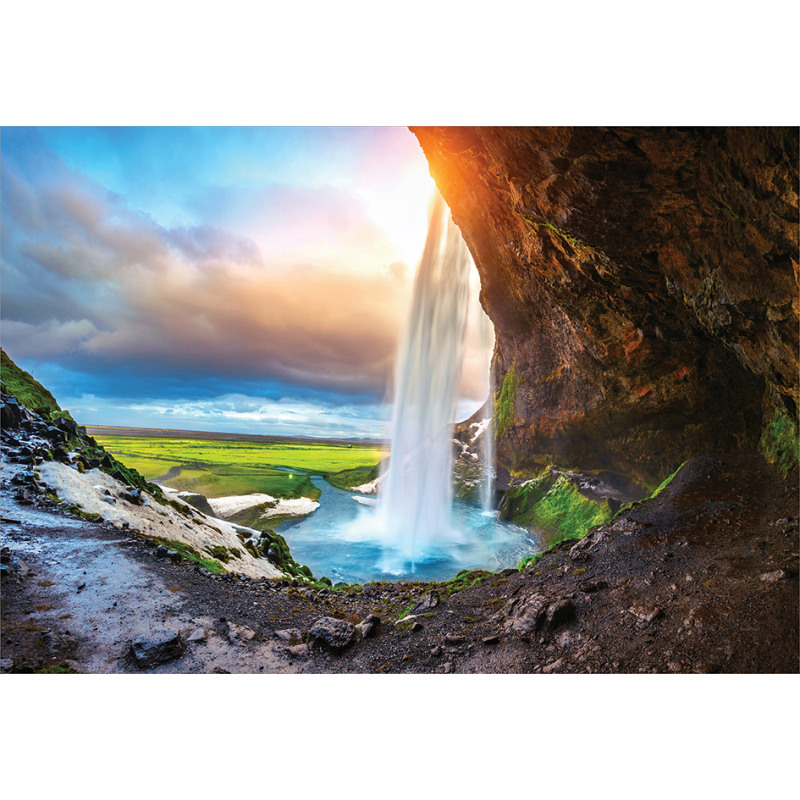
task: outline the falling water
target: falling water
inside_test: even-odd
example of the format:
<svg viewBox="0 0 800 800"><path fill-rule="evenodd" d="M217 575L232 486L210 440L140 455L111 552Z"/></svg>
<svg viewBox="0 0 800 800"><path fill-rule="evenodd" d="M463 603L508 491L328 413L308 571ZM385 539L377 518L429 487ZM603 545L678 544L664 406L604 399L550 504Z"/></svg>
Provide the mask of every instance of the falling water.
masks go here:
<svg viewBox="0 0 800 800"><path fill-rule="evenodd" d="M483 433L482 451L484 471L484 480L482 488L482 507L485 512L494 511L494 467L493 463L494 451L494 383L490 364L488 371L488 397L485 408L485 412L489 420ZM491 355L494 342L494 333L492 324L487 315L482 314L480 320L480 338L482 350Z"/></svg>
<svg viewBox="0 0 800 800"><path fill-rule="evenodd" d="M425 248L416 274L409 324L396 369L394 412L391 435L391 463L383 478L378 511L385 541L392 551L413 564L420 556L440 544L459 539L451 522L452 490L452 424L456 403L456 391L461 368L469 297L469 253L438 192L433 202Z"/></svg>

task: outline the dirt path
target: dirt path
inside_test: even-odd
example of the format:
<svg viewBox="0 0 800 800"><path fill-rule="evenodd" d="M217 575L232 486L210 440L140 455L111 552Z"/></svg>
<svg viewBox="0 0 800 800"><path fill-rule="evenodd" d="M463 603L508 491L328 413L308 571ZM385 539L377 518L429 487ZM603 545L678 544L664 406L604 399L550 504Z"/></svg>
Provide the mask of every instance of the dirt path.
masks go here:
<svg viewBox="0 0 800 800"><path fill-rule="evenodd" d="M4 501L3 522L2 649L3 671L36 671L57 664L88 672L409 672L798 672L798 539L796 485L787 485L758 457L694 460L658 499L634 508L578 543L564 543L522 572L507 570L447 596L452 586L438 586L440 602L429 595L429 605L397 625L398 617L430 592L430 584L369 584L357 592L316 590L279 581L202 575L187 562L173 563L146 541L105 524L87 524ZM368 638L358 638L338 655L309 641L309 631L320 616L357 624L373 613L383 620ZM181 633L182 652L155 666L142 665L129 656L132 640L157 638L160 632ZM298 630L300 645L287 634L275 633Z"/></svg>

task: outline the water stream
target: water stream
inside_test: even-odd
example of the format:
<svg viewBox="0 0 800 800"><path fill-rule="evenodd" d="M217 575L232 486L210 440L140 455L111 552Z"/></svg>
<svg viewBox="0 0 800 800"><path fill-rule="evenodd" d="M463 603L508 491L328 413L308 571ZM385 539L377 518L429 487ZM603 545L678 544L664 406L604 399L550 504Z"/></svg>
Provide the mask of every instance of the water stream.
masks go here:
<svg viewBox="0 0 800 800"><path fill-rule="evenodd" d="M539 551L542 545L534 535L516 526L497 520L497 513L487 514L477 507L455 502L452 510L451 525L462 531L461 541L432 547L426 552L419 552L412 571L410 565L399 562L395 569L386 570L386 546L375 525L375 498L335 488L321 477L311 476L311 482L321 490L320 507L312 514L298 521L285 523L278 528L289 544L293 557L300 563L308 565L316 577L327 576L334 582L359 583L375 580L445 580L451 578L460 570L482 568L496 571L517 565L523 557Z"/></svg>

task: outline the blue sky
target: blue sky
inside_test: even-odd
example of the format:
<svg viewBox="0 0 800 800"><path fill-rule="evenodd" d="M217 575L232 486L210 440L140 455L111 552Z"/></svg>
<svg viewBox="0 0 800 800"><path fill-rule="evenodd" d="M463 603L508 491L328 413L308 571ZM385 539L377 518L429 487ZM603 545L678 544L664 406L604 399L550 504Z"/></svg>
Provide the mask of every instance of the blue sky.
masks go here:
<svg viewBox="0 0 800 800"><path fill-rule="evenodd" d="M428 200L433 184L415 137L403 128L6 128L0 132L0 184L3 220L0 248L3 347L17 362L43 382L81 423L323 436L382 436L388 411L383 403L407 309L413 272L424 240ZM473 346L462 384L461 415L469 413L483 401L485 364Z"/></svg>

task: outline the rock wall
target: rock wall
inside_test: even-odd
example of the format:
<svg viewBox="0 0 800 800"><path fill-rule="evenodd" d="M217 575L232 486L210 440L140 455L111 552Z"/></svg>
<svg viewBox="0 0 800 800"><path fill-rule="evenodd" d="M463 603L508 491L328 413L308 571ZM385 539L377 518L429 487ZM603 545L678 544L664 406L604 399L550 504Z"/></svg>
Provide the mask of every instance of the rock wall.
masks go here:
<svg viewBox="0 0 800 800"><path fill-rule="evenodd" d="M659 481L690 455L752 446L777 408L796 420L798 396L798 130L769 128L644 129L638 128L412 128L429 162L430 169L472 253L481 277L483 306L495 324L497 340L492 369L502 397L498 421L498 459L503 466L523 471L549 462L585 469L617 469L651 482Z"/></svg>

